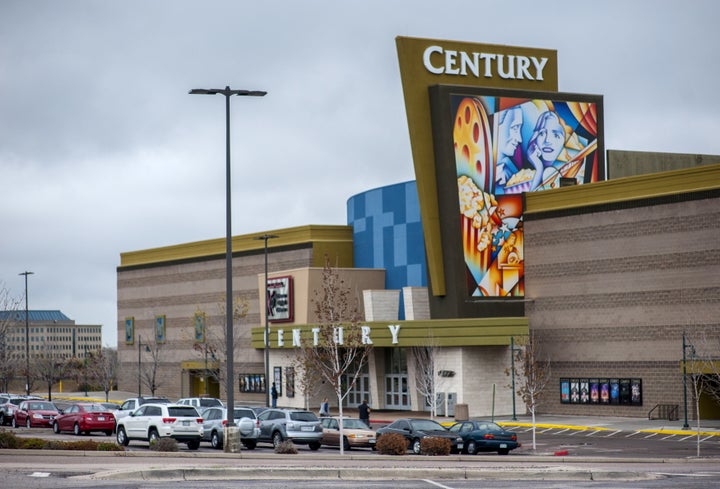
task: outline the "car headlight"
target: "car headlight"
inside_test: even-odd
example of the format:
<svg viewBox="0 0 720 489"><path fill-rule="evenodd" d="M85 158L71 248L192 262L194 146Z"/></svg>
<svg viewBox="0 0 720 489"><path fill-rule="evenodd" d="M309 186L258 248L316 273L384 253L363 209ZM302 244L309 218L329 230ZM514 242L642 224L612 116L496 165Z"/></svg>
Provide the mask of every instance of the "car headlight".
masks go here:
<svg viewBox="0 0 720 489"><path fill-rule="evenodd" d="M42 414L37 413L33 413L31 417L35 419L41 419L43 418Z"/></svg>

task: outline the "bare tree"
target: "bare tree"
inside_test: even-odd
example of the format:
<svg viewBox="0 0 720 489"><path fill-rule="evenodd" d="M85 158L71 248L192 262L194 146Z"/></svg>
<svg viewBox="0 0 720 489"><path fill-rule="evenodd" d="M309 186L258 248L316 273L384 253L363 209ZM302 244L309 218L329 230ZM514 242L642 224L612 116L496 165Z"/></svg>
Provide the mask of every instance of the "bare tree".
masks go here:
<svg viewBox="0 0 720 489"><path fill-rule="evenodd" d="M438 375L442 367L438 363L438 357L439 349L435 337L429 336L425 345L410 348L413 359L415 371L415 379L418 392L423 399L427 399L431 412L431 418L434 419L437 415L438 408L446 401L438 396L438 389L442 388L442 378Z"/></svg>
<svg viewBox="0 0 720 489"><path fill-rule="evenodd" d="M698 329L686 335L685 341L686 349L684 370L689 373L691 390L696 422L696 455L700 457L701 447L701 421L700 402L705 394L716 402L720 402L720 352L720 339L707 330Z"/></svg>
<svg viewBox="0 0 720 489"><path fill-rule="evenodd" d="M209 378L214 379L220 385L221 393L227 399L227 384L226 380L227 364L227 330L225 322L225 300L223 296L217 304L218 313L209 323L205 312L199 309L195 313L192 320L195 327L199 327L196 323L198 316L202 316L202 339L196 335L193 349L203 360L206 356L213 361L213 368L207 368L204 374ZM237 297L233 298L233 320L236 324L247 315L249 308L248 302ZM242 342L243 328L235 327L233 333L233 357L237 359ZM238 375L233 367L233 376Z"/></svg>
<svg viewBox="0 0 720 489"><path fill-rule="evenodd" d="M542 354L539 342L535 334L531 331L528 336L522 338L515 345L521 346L510 353L514 356L514 363L518 381L516 383L517 393L522 399L531 415L532 421L532 449L536 450L536 414L541 395L550 378L550 360ZM506 371L507 375L513 375L511 371Z"/></svg>
<svg viewBox="0 0 720 489"><path fill-rule="evenodd" d="M95 352L91 352L88 360L88 364L90 375L93 381L102 388L105 394L106 401L109 401L109 393L117 384L117 376L119 368L119 363L117 349L108 347L104 347Z"/></svg>
<svg viewBox="0 0 720 489"><path fill-rule="evenodd" d="M315 291L315 296L311 301L315 315L319 324L311 330L312 336L304 339L298 351L298 361L301 368L316 375L331 387L337 398L339 411L340 442L340 453L344 455L343 414L343 402L355 385L369 357L372 347L369 337L359 324L360 318L358 302L354 297L350 288L331 266L326 254L321 287Z"/></svg>
<svg viewBox="0 0 720 489"><path fill-rule="evenodd" d="M9 391L9 385L17 373L17 367L18 363L17 359L12 357L9 341L8 341L11 329L14 325L17 311L20 304L20 298L12 297L10 291L2 284L0 284L0 391L5 392Z"/></svg>
<svg viewBox="0 0 720 489"><path fill-rule="evenodd" d="M65 363L63 359L51 353L45 352L45 353L35 356L33 360L33 364L37 372L39 379L44 382L47 387L48 396L48 400L52 401L52 386L63 378L65 367Z"/></svg>
<svg viewBox="0 0 720 489"><path fill-rule="evenodd" d="M158 372L161 362L163 343L158 343L156 338L154 336L152 342L143 344L146 346L146 353L149 353L150 358L150 362L143 361L142 365L143 369L141 373L142 384L150 390L151 395L155 396L156 390L163 385L158 378Z"/></svg>

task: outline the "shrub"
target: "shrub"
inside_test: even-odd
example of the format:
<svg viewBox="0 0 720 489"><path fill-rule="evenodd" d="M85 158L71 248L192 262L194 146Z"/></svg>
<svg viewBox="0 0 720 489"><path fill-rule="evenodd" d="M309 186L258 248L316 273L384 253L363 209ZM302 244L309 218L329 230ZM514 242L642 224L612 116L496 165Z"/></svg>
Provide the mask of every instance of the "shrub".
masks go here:
<svg viewBox="0 0 720 489"><path fill-rule="evenodd" d="M420 444L421 454L428 455L449 455L451 451L451 442L448 438L432 437L426 437L420 440Z"/></svg>
<svg viewBox="0 0 720 489"><path fill-rule="evenodd" d="M408 449L408 443L404 436L394 433L389 433L377 437L376 448L379 454L392 455L404 455Z"/></svg>
<svg viewBox="0 0 720 489"><path fill-rule="evenodd" d="M46 443L45 440L38 438L23 438L19 440L19 444L18 448L27 449L43 449Z"/></svg>
<svg viewBox="0 0 720 489"><path fill-rule="evenodd" d="M275 453L280 454L297 454L298 450L292 442L291 440L285 440L278 445L275 449Z"/></svg>
<svg viewBox="0 0 720 489"><path fill-rule="evenodd" d="M124 447L113 442L100 442L97 446L97 450L100 451L125 451L125 447Z"/></svg>
<svg viewBox="0 0 720 489"><path fill-rule="evenodd" d="M18 439L14 433L3 430L0 433L0 448L5 449L13 449L18 448L19 444L20 444Z"/></svg>
<svg viewBox="0 0 720 489"><path fill-rule="evenodd" d="M176 440L172 438L167 437L163 437L155 441L150 444L150 449L154 451L165 452L178 452L178 444Z"/></svg>

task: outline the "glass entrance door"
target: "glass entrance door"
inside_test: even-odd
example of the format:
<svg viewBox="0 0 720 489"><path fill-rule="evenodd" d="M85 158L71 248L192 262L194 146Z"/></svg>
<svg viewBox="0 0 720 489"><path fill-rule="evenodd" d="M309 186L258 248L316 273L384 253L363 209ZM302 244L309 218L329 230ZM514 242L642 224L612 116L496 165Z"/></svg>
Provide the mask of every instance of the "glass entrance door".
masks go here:
<svg viewBox="0 0 720 489"><path fill-rule="evenodd" d="M385 408L390 409L409 409L410 405L410 397L408 391L408 381L407 374L385 374Z"/></svg>
<svg viewBox="0 0 720 489"><path fill-rule="evenodd" d="M367 400L372 405L372 401L370 397L369 380L369 374L361 374L357 379L354 387L349 392L345 400L345 407L357 407L363 400ZM350 375L345 375L344 384L347 385L352 380Z"/></svg>

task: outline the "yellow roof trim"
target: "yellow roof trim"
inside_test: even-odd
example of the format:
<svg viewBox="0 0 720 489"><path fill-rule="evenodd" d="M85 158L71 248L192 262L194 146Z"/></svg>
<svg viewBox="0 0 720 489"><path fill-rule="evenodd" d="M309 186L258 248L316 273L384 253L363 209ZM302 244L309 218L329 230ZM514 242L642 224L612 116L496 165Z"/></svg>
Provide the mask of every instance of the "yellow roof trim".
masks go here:
<svg viewBox="0 0 720 489"><path fill-rule="evenodd" d="M600 182L525 194L526 204L525 215L529 214L605 204L623 202L720 189L720 164L716 164L663 172L627 177Z"/></svg>
<svg viewBox="0 0 720 489"><path fill-rule="evenodd" d="M280 229L235 236L232 239L232 253L264 249L264 241L255 239L265 234L277 234L278 238L268 240L268 248L309 243L348 243L352 246L353 237L351 226L343 225L306 225ZM193 242L156 248L120 253L121 260L120 267L143 265L187 259L193 259L224 255L226 251L226 238L218 238L209 240Z"/></svg>

